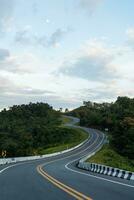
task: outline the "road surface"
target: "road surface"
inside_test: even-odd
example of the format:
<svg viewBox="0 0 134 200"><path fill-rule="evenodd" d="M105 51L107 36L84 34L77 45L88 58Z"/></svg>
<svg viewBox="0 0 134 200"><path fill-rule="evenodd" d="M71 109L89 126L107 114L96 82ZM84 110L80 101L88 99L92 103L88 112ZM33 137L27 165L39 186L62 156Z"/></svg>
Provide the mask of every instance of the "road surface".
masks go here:
<svg viewBox="0 0 134 200"><path fill-rule="evenodd" d="M99 131L93 129L83 128L85 130L91 135L88 140L84 145L73 151L50 158L39 160L34 161L24 162L17 163L13 165L8 165L0 166L0 200L70 200L77 199L82 200L86 199L103 200L134 200L134 181L130 181L108 176L95 173L88 172L77 168L76 164L80 158L92 152L103 144L104 140L103 134ZM78 119L73 118L72 126Z"/></svg>

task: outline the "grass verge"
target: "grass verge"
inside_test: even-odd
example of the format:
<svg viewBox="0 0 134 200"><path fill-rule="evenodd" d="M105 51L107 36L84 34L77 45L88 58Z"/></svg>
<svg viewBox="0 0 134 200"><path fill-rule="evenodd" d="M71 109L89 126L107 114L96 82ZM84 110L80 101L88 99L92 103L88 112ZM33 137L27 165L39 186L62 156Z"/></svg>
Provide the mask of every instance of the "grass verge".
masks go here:
<svg viewBox="0 0 134 200"><path fill-rule="evenodd" d="M62 116L61 121L62 126L63 125L71 122L72 120L71 119L64 116Z"/></svg>
<svg viewBox="0 0 134 200"><path fill-rule="evenodd" d="M122 169L130 171L133 171L134 173L134 160L127 159L127 158L120 155L116 152L107 144L105 145L104 145L102 149L99 151L93 156L86 161L88 162L100 164L103 164L109 166Z"/></svg>
<svg viewBox="0 0 134 200"><path fill-rule="evenodd" d="M71 128L65 127L65 129L67 129L70 133L69 140L64 142L65 143L61 143L63 142L55 144L53 147L50 147L46 149L42 149L38 152L43 155L44 154L48 154L62 151L73 147L76 146L84 141L88 138L88 133L83 130L76 128Z"/></svg>

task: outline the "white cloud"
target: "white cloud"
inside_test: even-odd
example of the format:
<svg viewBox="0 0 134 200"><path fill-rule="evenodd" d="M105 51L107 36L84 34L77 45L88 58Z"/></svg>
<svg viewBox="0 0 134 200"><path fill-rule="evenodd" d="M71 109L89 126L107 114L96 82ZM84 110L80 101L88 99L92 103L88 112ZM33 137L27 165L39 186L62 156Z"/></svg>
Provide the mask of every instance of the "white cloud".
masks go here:
<svg viewBox="0 0 134 200"><path fill-rule="evenodd" d="M127 43L130 47L134 48L134 27L129 28L126 32L127 38Z"/></svg>
<svg viewBox="0 0 134 200"><path fill-rule="evenodd" d="M20 95L21 96L39 96L47 94L53 94L53 92L46 90L37 89L29 87L25 87L27 86L23 87L22 85L22 87L15 84L12 80L1 75L0 78L0 95L3 96L3 95L16 96Z"/></svg>
<svg viewBox="0 0 134 200"><path fill-rule="evenodd" d="M80 53L76 53L76 54L72 59L68 58L69 62L67 61L64 62L63 65L58 72L68 76L77 77L89 80L96 81L105 81L105 80L117 78L118 74L117 73L115 63L114 65L113 60L115 57L115 52L113 52L113 49L108 47L104 42L94 39L86 43L85 47L82 48Z"/></svg>
<svg viewBox="0 0 134 200"><path fill-rule="evenodd" d="M68 32L70 30L66 30L58 29L56 31L52 33L52 34L48 40L48 46L56 47L59 46L59 45L61 41Z"/></svg>
<svg viewBox="0 0 134 200"><path fill-rule="evenodd" d="M15 38L15 42L20 44L23 45L30 45L35 46L39 45L46 48L51 47L59 47L61 42L62 42L63 38L70 32L70 28L64 29L59 28L54 31L55 32L51 33L52 34L48 36L44 35L33 35L30 29L31 28L23 27L25 28L21 30L16 32Z"/></svg>
<svg viewBox="0 0 134 200"><path fill-rule="evenodd" d="M126 32L126 33L128 37L129 38L134 40L134 28L129 28Z"/></svg>
<svg viewBox="0 0 134 200"><path fill-rule="evenodd" d="M28 30L24 28L25 29L16 32L15 41L17 43L25 45L31 45L32 43L32 46L34 42L32 37L29 35L29 31Z"/></svg>
<svg viewBox="0 0 134 200"><path fill-rule="evenodd" d="M1 109L5 107L11 106L15 104L21 104L25 103L41 101L44 102L49 102L51 103L53 99L56 102L60 102L61 100L61 98L57 96L56 95L54 92L47 90L35 88L24 86L26 87L20 86L14 83L11 79L7 78L4 76L0 75L0 109Z"/></svg>
<svg viewBox="0 0 134 200"><path fill-rule="evenodd" d="M74 98L78 99L82 101L84 100L103 101L111 101L115 100L119 96L126 95L132 97L134 96L134 82L133 77L134 71L134 67L133 51L125 45L120 46L114 45L109 46L105 40L100 40L95 39L87 41L85 45L81 47L81 49L71 56L67 58L56 72L57 76L61 74L66 82L65 76L71 78L77 83L72 86L72 88L76 87L71 91L75 93L77 91ZM86 85L81 86L82 81L86 80Z"/></svg>
<svg viewBox="0 0 134 200"><path fill-rule="evenodd" d="M35 56L30 53L21 54L15 55L11 54L9 50L7 49L0 49L0 71L2 71L14 73L35 73L37 70L37 65L39 68L41 64L40 63L36 56Z"/></svg>
<svg viewBox="0 0 134 200"><path fill-rule="evenodd" d="M10 78L6 83L0 75L0 90L1 94L0 99L0 105L3 106L24 103L40 101L47 102L57 107L68 107L72 108L80 105L83 100L102 101L114 101L118 95L127 95L131 97L134 95L134 82L133 78L134 70L133 65L134 67L133 53L132 49L125 45L111 45L107 43L107 40L97 39L90 39L78 50L70 56L65 58L55 59L42 58L39 54L30 53L26 50L23 54L18 53L14 54L7 49L0 49L0 73ZM52 33L50 37L42 38L42 41L37 41L42 45L47 46L50 40L51 46L58 43L64 35L58 30L59 37L57 33L52 37ZM26 34L30 32L30 27L25 28ZM56 73L50 74L50 73L57 69ZM62 63L60 67L58 63ZM14 81L14 84L10 81Z"/></svg>
<svg viewBox="0 0 134 200"><path fill-rule="evenodd" d="M129 86L128 82L128 81L125 80L121 81L115 80L117 81L110 81L106 83L101 83L100 86L94 86L87 89L82 89L78 91L79 95L80 98L84 100L89 100L99 102L110 102L115 101L118 96L128 96L133 98L134 94L134 89L130 87L131 86L131 82Z"/></svg>

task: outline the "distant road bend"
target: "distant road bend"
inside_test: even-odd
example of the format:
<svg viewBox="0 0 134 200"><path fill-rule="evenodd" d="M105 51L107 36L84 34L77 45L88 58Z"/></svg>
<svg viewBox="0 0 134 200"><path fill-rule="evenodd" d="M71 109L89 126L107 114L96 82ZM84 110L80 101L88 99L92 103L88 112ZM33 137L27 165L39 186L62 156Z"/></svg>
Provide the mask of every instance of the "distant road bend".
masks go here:
<svg viewBox="0 0 134 200"><path fill-rule="evenodd" d="M97 200L134 200L134 181L130 181L126 180L94 173L89 172L77 168L76 164L80 158L85 156L91 153L102 145L104 141L104 135L99 131L92 129L81 127L83 129L87 131L90 135L87 141L80 147L70 152L53 157L44 159L26 162L22 162L12 165L4 166L0 166L0 200L71 200L75 199L82 200L88 200L92 199ZM78 119L73 117L70 126L74 126Z"/></svg>

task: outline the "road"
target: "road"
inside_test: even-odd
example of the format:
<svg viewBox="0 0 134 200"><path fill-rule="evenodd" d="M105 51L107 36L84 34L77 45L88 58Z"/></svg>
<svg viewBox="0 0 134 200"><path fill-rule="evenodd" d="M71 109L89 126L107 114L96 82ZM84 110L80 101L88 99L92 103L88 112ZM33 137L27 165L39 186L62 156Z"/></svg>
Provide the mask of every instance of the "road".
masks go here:
<svg viewBox="0 0 134 200"><path fill-rule="evenodd" d="M93 129L83 128L85 130L90 134L90 136L86 143L77 149L70 152L53 157L40 160L25 162L17 163L13 165L0 166L0 200L70 200L77 199L82 200L86 199L91 200L91 199L98 200L134 200L134 181L130 181L108 176L95 173L88 172L77 168L76 164L80 158L92 152L103 144L104 140L103 134L99 131ZM72 121L71 126L78 120L73 117L73 123Z"/></svg>

